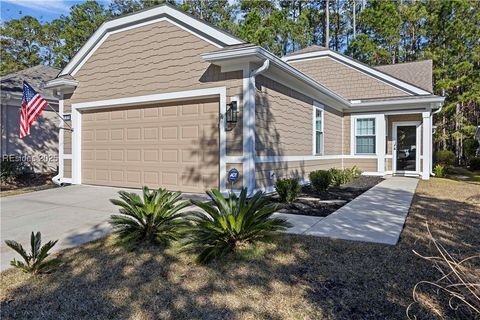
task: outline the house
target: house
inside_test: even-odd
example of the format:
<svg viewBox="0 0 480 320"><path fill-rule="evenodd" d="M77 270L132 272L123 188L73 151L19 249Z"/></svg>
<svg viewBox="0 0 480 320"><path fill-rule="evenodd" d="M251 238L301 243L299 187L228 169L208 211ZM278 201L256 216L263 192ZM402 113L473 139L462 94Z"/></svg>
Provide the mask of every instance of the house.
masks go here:
<svg viewBox="0 0 480 320"><path fill-rule="evenodd" d="M105 22L92 36L54 80L47 85L60 95L60 113L71 115L73 133L65 131L60 134L60 182L123 187L160 186L186 192L202 192L209 187L224 190L242 187L272 191L276 179L291 176L307 182L311 170L357 166L368 175L403 174L429 179L431 169L432 113L442 105L444 98L432 94L431 62L372 68L341 54L321 47L313 46L281 58L262 48L243 41L168 5L164 5ZM239 171L240 179L231 185L226 175L233 167Z"/></svg>
<svg viewBox="0 0 480 320"><path fill-rule="evenodd" d="M19 135L20 109L22 105L23 85L24 80L28 82L49 104L53 108L58 112L58 98L54 96L52 90L44 88L46 82L57 76L60 70L44 65L39 65L4 76L0 78L1 92L1 130L2 134L1 147L1 153L2 157L11 156L18 160L27 163L28 167L34 171L41 173L56 172L58 163L58 127L59 121L58 117L53 110L48 107L44 110L31 127L31 135L20 140Z"/></svg>

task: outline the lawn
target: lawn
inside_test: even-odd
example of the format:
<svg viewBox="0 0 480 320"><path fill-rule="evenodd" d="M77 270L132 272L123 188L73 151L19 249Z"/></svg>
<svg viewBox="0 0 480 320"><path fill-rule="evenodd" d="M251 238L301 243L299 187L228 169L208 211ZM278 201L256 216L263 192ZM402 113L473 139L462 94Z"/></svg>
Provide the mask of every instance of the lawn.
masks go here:
<svg viewBox="0 0 480 320"><path fill-rule="evenodd" d="M438 279L438 274L430 263L417 257L412 250L428 255L435 252L429 243L424 221L429 222L433 235L445 245L452 253L461 257L477 254L480 246L480 185L472 182L453 181L444 179L433 179L429 181L420 181L404 231L397 247L302 236L282 235L272 243L243 248L238 255L226 261L205 266L194 264L192 256L177 253L177 248L150 248L129 252L115 245L114 238L110 237L62 252L63 266L54 273L33 278L14 270L7 270L1 274L2 291L0 296L2 319L23 319L27 318L48 319L159 319L404 319L407 306L412 302L412 290L417 281ZM437 299L433 290L424 290L421 304L414 306L412 312L420 319L439 318L466 319L465 314L449 311L445 299ZM474 267L480 272L480 264Z"/></svg>

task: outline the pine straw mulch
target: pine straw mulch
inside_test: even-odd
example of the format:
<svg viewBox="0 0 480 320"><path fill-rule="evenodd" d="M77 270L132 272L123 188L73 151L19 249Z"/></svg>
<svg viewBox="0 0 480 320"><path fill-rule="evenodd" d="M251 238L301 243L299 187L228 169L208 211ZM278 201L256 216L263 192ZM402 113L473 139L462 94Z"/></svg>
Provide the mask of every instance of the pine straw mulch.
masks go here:
<svg viewBox="0 0 480 320"><path fill-rule="evenodd" d="M55 174L49 173L31 173L29 174L23 174L18 177L15 181L10 183L2 182L0 184L0 196L3 197L7 196L20 194L53 188L57 186L53 183L52 179Z"/></svg>
<svg viewBox="0 0 480 320"><path fill-rule="evenodd" d="M412 302L412 289L419 280L436 280L440 276L430 263L416 256L411 250L427 255L436 253L429 242L424 224L427 220L434 236L453 254L459 257L466 257L478 253L480 246L479 228L480 224L480 186L472 183L434 179L420 182L398 246L390 246L303 236L283 235L271 243L246 248L226 261L201 266L192 262L192 256L178 253L176 248L144 248L131 253L115 245L113 236L60 252L64 263L56 272L34 278L15 270L7 270L1 274L1 319L277 319L404 319L407 306ZM421 319L462 319L473 318L462 309L450 311L445 298L439 297L431 289L424 289L419 303L412 307L412 314Z"/></svg>

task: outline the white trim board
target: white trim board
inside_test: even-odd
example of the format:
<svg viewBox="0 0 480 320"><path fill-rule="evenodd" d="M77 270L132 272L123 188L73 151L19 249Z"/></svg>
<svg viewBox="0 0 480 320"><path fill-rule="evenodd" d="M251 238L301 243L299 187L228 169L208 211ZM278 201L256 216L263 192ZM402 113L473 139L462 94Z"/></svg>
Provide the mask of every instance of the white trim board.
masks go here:
<svg viewBox="0 0 480 320"><path fill-rule="evenodd" d="M220 105L219 116L220 121L219 130L219 151L220 155L219 164L219 175L220 191L226 191L226 133L225 129L226 103L226 87L216 87L212 88L150 95L88 102L72 104L72 126L74 130L72 134L72 184L82 184L81 169L81 138L82 110L89 110L102 109L108 107L117 107L121 108L130 106L134 104L142 104L169 101L174 101L196 98L201 98L218 96Z"/></svg>
<svg viewBox="0 0 480 320"><path fill-rule="evenodd" d="M96 45L106 40L109 34L134 28L151 23L151 21L158 21L163 18L168 20L176 25L200 38L209 42L220 48L229 45L242 44L244 42L187 14L168 5L163 5L151 9L142 11L103 23L61 72L60 75L75 74L81 66L93 53L99 47ZM173 20L181 22L183 26Z"/></svg>
<svg viewBox="0 0 480 320"><path fill-rule="evenodd" d="M422 148L421 144L422 122L420 121L400 121L396 122L392 122L392 161L391 165L393 174L407 175L410 174L416 175L421 173L422 171L420 159L420 156ZM397 149L396 145L397 141L398 126L415 126L416 128L416 171L397 171Z"/></svg>
<svg viewBox="0 0 480 320"><path fill-rule="evenodd" d="M329 56L357 70L367 74L376 78L379 80L389 84L390 85L417 95L431 95L431 93L418 87L401 80L400 80L380 71L363 64L343 55L342 55L330 50L322 50L324 51L319 51L300 54L288 56L281 58L286 62L290 63L295 62L322 58Z"/></svg>

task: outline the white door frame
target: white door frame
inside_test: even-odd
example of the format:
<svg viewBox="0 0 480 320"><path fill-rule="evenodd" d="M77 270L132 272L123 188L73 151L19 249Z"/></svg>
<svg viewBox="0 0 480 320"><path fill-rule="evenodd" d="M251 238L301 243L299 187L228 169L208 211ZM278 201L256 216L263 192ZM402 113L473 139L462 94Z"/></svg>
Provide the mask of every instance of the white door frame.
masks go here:
<svg viewBox="0 0 480 320"><path fill-rule="evenodd" d="M422 149L421 146L421 129L422 121L400 121L398 122L392 122L392 170L393 174L410 175L414 175L416 176L421 174L420 161L420 154ZM397 130L398 126L416 126L416 171L397 171Z"/></svg>
<svg viewBox="0 0 480 320"><path fill-rule="evenodd" d="M82 115L81 111L88 110L98 110L108 108L124 108L134 105L142 105L150 103L189 100L199 98L218 97L220 106L219 115L219 163L219 187L222 192L226 191L226 133L225 129L226 105L226 87L217 87L177 92L163 93L141 96L134 96L130 97L79 103L75 103L71 105L72 123L74 130L72 133L72 184L82 184L81 151L82 131L81 127L82 121Z"/></svg>

